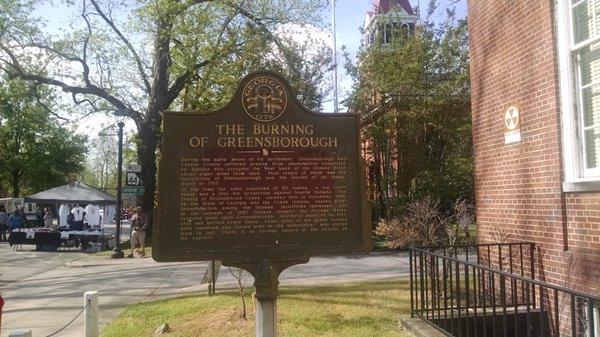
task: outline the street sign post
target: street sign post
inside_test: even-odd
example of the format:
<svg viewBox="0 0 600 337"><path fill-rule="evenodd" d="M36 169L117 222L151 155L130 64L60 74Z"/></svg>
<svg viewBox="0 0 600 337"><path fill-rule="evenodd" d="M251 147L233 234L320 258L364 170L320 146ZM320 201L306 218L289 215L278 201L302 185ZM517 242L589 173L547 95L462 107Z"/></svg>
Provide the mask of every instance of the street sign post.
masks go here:
<svg viewBox="0 0 600 337"><path fill-rule="evenodd" d="M177 261L219 260L225 265L241 267L254 275L257 301L257 336L271 337L276 335L276 304L279 274L291 265L307 262L312 255L355 253L370 251L372 242L369 206L366 201L364 164L360 155L360 116L356 114L322 114L307 110L294 97L287 82L274 73L260 71L243 79L234 98L227 107L211 113L164 112L163 139L159 168L158 211L155 220L153 243L153 258L158 262Z"/></svg>
<svg viewBox="0 0 600 337"><path fill-rule="evenodd" d="M144 194L144 192L145 190L143 186L126 186L122 187L122 193L125 194L131 194L140 195Z"/></svg>

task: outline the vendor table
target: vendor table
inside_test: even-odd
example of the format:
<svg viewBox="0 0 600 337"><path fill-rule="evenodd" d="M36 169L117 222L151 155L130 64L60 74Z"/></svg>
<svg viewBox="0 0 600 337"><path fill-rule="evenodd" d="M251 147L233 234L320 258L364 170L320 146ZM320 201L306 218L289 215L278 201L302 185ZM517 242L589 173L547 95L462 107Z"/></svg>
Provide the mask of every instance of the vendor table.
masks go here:
<svg viewBox="0 0 600 337"><path fill-rule="evenodd" d="M24 244L36 246L36 250L41 251L56 251L62 245L66 247L71 243L72 243L74 247L80 247L84 251L88 249L90 242L99 242L104 243L106 240L101 230L87 231L66 231L54 232L38 230L25 229L27 230L15 230L10 233L8 241L10 246L15 246L17 247Z"/></svg>
<svg viewBox="0 0 600 337"><path fill-rule="evenodd" d="M10 246L16 246L26 244L35 245L37 251L56 251L60 245L61 234L57 232L34 232L30 231L24 232L14 231L10 233L8 241Z"/></svg>

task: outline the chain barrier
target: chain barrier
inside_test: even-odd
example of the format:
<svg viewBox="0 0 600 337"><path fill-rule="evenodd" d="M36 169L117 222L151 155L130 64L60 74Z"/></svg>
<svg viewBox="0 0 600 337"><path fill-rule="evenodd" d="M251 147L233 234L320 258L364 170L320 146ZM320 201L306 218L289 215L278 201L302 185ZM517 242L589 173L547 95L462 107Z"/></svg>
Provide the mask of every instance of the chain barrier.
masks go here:
<svg viewBox="0 0 600 337"><path fill-rule="evenodd" d="M74 322L90 305L90 301L88 299L88 302L74 318L65 325L56 331L44 337L51 337L56 335L62 331Z"/></svg>

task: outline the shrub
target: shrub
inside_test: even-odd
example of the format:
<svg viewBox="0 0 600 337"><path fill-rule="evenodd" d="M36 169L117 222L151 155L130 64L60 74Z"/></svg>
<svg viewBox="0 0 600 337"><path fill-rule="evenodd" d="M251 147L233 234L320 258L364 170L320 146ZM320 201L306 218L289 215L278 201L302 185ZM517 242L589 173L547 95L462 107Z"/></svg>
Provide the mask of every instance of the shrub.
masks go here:
<svg viewBox="0 0 600 337"><path fill-rule="evenodd" d="M451 213L445 213L440 210L440 202L429 197L409 203L404 216L380 220L376 227L375 234L386 239L386 247L392 249L405 248L411 246L426 246L467 244L473 241L469 231L469 226L474 222L474 207L464 200L460 199L455 202Z"/></svg>

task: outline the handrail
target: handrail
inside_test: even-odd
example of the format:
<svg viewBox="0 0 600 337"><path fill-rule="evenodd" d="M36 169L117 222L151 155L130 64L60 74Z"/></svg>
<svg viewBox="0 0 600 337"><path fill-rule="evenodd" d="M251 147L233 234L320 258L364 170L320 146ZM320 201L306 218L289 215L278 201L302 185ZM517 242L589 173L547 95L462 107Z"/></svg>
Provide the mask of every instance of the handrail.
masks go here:
<svg viewBox="0 0 600 337"><path fill-rule="evenodd" d="M576 290L535 279L535 244L530 242L513 242L511 243L490 243L473 245L425 247L411 247L409 251L411 316L422 318L447 335L461 337L477 336L482 337L510 337L517 336L538 337L600 337L594 321L594 317L600 305L600 296L589 294Z"/></svg>
<svg viewBox="0 0 600 337"><path fill-rule="evenodd" d="M524 242L495 243L490 243L472 244L450 245L428 246L419 246L409 247L409 249L423 249L432 248L436 249L453 248L476 247L500 246L519 245L536 245L532 242L522 241Z"/></svg>
<svg viewBox="0 0 600 337"><path fill-rule="evenodd" d="M467 265L472 267L477 268L507 277L512 278L519 280L548 288L559 291L564 292L575 295L579 297L584 297L600 303L600 297L564 287L544 282L527 277L524 277L516 274L512 274L498 269L488 267L475 263L468 261L462 260L428 251L417 248L411 247L410 250L420 251L426 254L435 256L440 258Z"/></svg>

